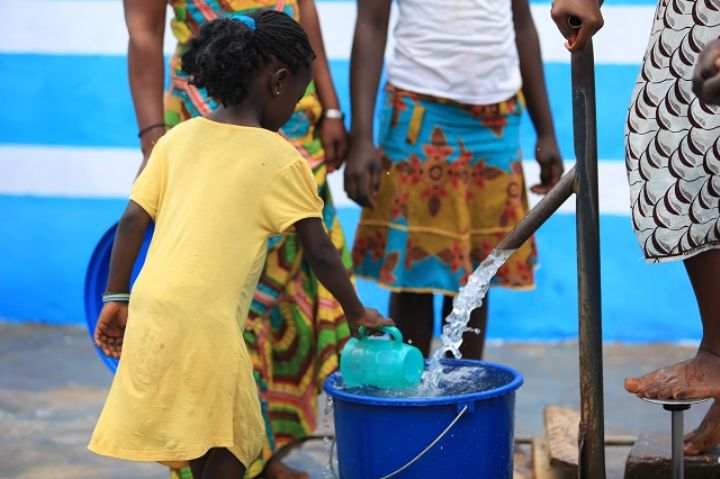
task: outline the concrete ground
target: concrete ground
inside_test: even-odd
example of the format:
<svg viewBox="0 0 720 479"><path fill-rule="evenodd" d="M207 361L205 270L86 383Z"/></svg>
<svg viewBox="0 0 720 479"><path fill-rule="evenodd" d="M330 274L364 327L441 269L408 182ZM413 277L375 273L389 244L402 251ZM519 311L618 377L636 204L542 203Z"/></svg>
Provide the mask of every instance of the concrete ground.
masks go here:
<svg viewBox="0 0 720 479"><path fill-rule="evenodd" d="M156 464L134 464L95 456L85 448L112 377L92 347L86 330L80 328L0 323L0 478L7 479L124 479L131 478L168 479L167 469ZM579 403L577 356L577 345L573 343L554 344L490 344L486 359L510 365L525 375L525 385L518 391L516 413L516 438L543 434L542 410L545 405L552 404L577 408ZM688 358L695 348L675 345L635 345L607 344L605 348L605 421L606 435L637 435L641 432L670 431L669 415L660 408L643 402L625 393L622 387L623 376L630 374L642 374L660 366ZM291 465L308 470L313 478L329 477L326 468L327 448L322 441L312 441L290 453L287 460ZM608 478L620 478L629 447L608 447ZM686 416L686 427L690 429L698 424L709 404L695 406Z"/></svg>

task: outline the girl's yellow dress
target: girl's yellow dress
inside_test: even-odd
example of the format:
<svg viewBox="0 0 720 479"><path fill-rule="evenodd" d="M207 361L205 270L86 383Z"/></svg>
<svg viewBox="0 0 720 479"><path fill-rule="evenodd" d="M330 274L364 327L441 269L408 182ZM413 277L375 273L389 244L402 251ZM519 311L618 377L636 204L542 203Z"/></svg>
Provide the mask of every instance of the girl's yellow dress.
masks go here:
<svg viewBox="0 0 720 479"><path fill-rule="evenodd" d="M327 376L338 368L340 351L350 336L350 330L340 304L318 280L303 257L303 249L293 235L270 241L267 259L249 310L245 330L245 338L260 392L260 399L266 422L266 440L261 457L248 468L247 478L258 477L274 453L287 444L311 434L317 428L317 397ZM284 12L296 20L300 21L300 6L298 0L225 0L220 2L200 0L167 0L174 13L170 24L178 45L168 64L170 80L165 97L165 123L174 126L188 119L214 111L218 104L203 90L189 84L187 75L182 72L180 60L189 40L195 36L203 25L216 18L234 14L249 14L265 8ZM324 203L323 223L348 271L352 275L352 261L334 204L327 178L328 171L323 147L317 132L323 109L312 82L292 117L281 129L281 134L293 144L313 170L318 193ZM170 477L189 477L189 471Z"/></svg>
<svg viewBox="0 0 720 479"><path fill-rule="evenodd" d="M129 199L141 206L155 221L155 232L142 270L133 287L121 361L89 446L93 452L122 459L166 462L196 459L213 447L226 447L247 467L261 452L265 430L252 365L243 338L244 323L265 261L268 237L284 232L302 218L320 218L323 207L311 169L295 148L278 134L262 129L228 125L197 117L175 127L158 141L147 166L134 185Z"/></svg>

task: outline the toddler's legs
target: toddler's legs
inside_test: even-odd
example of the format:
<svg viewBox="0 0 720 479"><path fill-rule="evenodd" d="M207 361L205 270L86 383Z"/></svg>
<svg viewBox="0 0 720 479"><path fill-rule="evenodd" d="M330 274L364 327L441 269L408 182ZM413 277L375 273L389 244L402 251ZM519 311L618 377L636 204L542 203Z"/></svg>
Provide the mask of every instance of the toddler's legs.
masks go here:
<svg viewBox="0 0 720 479"><path fill-rule="evenodd" d="M482 359L483 355L486 333L488 317L488 312L489 290L481 307L472 311L468 325L469 328L479 329L479 334L472 332L466 332L463 336L463 341L460 350L463 359ZM445 318L449 315L452 310L452 304L453 298L445 296L442 310L443 324L445 324Z"/></svg>
<svg viewBox="0 0 720 479"><path fill-rule="evenodd" d="M390 300L389 315L395 322L397 326L403 334L405 341L410 343L420 349L424 357L428 357L430 352L433 328L433 294L408 293L404 292L402 293L392 293Z"/></svg>
<svg viewBox="0 0 720 479"><path fill-rule="evenodd" d="M243 478L245 471L245 467L230 451L225 448L212 448L203 456L197 459L190 461L190 466L192 473L194 479L234 479Z"/></svg>

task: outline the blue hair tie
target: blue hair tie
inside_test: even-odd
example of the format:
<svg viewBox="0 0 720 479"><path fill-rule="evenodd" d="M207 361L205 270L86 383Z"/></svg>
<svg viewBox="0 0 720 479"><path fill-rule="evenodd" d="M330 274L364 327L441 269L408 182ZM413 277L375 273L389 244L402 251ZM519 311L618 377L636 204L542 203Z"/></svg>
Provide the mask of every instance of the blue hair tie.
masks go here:
<svg viewBox="0 0 720 479"><path fill-rule="evenodd" d="M230 15L230 18L237 21L244 23L250 30L254 32L256 29L256 24L255 19L246 15L238 14L233 14L235 15Z"/></svg>

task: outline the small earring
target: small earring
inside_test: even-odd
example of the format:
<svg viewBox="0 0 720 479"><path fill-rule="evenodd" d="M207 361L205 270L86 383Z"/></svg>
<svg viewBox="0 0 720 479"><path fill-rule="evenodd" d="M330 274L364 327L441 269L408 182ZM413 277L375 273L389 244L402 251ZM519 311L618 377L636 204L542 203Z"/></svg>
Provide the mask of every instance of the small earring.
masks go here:
<svg viewBox="0 0 720 479"><path fill-rule="evenodd" d="M279 96L280 93L279 90L276 90L273 92L274 96Z"/></svg>

